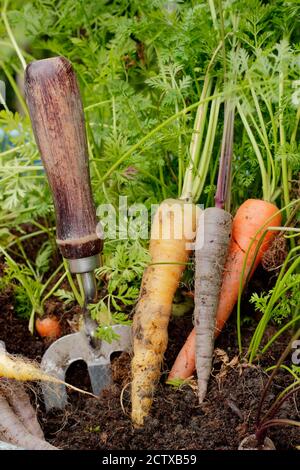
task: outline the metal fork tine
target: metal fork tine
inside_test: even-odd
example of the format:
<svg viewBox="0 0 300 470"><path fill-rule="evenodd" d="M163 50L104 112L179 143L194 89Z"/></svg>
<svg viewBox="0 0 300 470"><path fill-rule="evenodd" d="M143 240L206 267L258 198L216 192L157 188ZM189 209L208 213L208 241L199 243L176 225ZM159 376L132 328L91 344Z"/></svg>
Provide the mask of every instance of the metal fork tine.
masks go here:
<svg viewBox="0 0 300 470"><path fill-rule="evenodd" d="M115 333L120 337L110 343L103 341L99 342L97 348L93 348L89 343L88 338L83 331L64 336L53 343L44 354L41 364L42 369L47 373L55 377L64 382L68 367L73 363L80 360L85 362L87 366L93 392L95 395L99 395L102 390L109 385L112 381L110 358L113 352L125 351L129 352L131 348L131 330L130 326L124 325L114 325L112 327ZM63 409L67 403L67 392L64 384L46 383L42 385L42 391L47 412L53 408Z"/></svg>

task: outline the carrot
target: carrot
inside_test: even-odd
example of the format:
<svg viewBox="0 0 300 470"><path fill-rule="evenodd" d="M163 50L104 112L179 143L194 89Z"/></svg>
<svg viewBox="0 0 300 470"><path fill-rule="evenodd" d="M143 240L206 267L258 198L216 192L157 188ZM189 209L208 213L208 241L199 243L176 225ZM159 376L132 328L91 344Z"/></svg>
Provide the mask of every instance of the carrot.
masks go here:
<svg viewBox="0 0 300 470"><path fill-rule="evenodd" d="M216 83L209 113L209 120L206 124L206 117L208 110L208 99L210 95L213 81L209 75L209 71L220 47L218 47L207 69L200 101L197 111L190 147L190 160L186 170L182 187L180 178L179 191L181 195L179 199L168 199L162 202L154 218L151 231L150 247L151 265L144 271L140 294L133 321L133 350L131 400L132 404L132 421L135 426L142 426L145 418L149 413L156 384L160 376L161 366L168 339L167 330L172 307L173 298L188 260L191 247L188 246L195 236L198 211L192 201L197 201L201 193L208 171L217 129L217 122L221 100L218 91L218 80ZM171 234L168 238L164 236L165 228L171 226ZM176 229L183 233L175 234Z"/></svg>
<svg viewBox="0 0 300 470"><path fill-rule="evenodd" d="M251 277L263 258L264 253L270 245L276 233L268 230L264 237L255 260L253 264L255 252L261 236L264 229L258 230L270 219L268 225L276 227L281 225L282 218L281 213L277 213L279 209L273 204L266 201L254 199L249 199L242 204L238 210L234 219L232 234L232 240L229 252L229 256L226 264L222 288L222 297L219 305L217 317L216 330L221 331L237 301L239 290L239 286L244 260L251 241L255 238L248 255L246 267L243 279L243 288L249 273Z"/></svg>
<svg viewBox="0 0 300 470"><path fill-rule="evenodd" d="M7 442L24 448L28 450L59 450L42 439L29 433L25 426L17 417L5 398L0 395L0 434L1 438Z"/></svg>
<svg viewBox="0 0 300 470"><path fill-rule="evenodd" d="M220 293L223 271L226 260L230 238L232 219L231 215L225 210L216 207L205 209L203 214L204 220L203 242L201 248L195 252L195 263L196 267L195 278L195 299L194 318L196 334L196 363L198 382L198 390L199 402L202 403L205 397L210 373L214 347L214 328ZM202 230L201 218L198 231ZM199 241L198 232L196 246Z"/></svg>
<svg viewBox="0 0 300 470"><path fill-rule="evenodd" d="M37 332L41 337L46 338L53 339L57 338L61 336L61 328L59 322L59 321L56 317L52 316L51 317L37 318L35 322L35 327Z"/></svg>
<svg viewBox="0 0 300 470"><path fill-rule="evenodd" d="M136 309L133 322L133 348L134 354L132 362L132 421L137 426L141 426L149 412L152 403L155 386L160 376L161 366L168 339L167 330L172 307L173 298L180 281L181 275L186 266L190 251L189 244L194 239L196 228L196 222L197 208L193 204L174 199L167 199L161 203L153 220L149 250L151 258L151 263L145 271L143 276L140 297ZM184 233L176 233L179 228Z"/></svg>
<svg viewBox="0 0 300 470"><path fill-rule="evenodd" d="M23 358L9 354L2 348L0 343L0 378L13 379L19 381L37 381L54 383L59 384L63 384L69 388L73 390L77 391L83 394L91 396L97 399L98 397L89 392L76 387L61 380L54 376L48 374L43 371L38 365Z"/></svg>
<svg viewBox="0 0 300 470"><path fill-rule="evenodd" d="M196 367L195 362L196 357L195 353L196 343L196 330L194 327L191 332L188 336L176 359L168 376L167 382L178 378L181 379L185 379L191 377L194 373Z"/></svg>
<svg viewBox="0 0 300 470"><path fill-rule="evenodd" d="M9 404L13 409L16 415L27 430L29 434L33 435L40 439L44 439L44 435L39 423L37 419L36 413L33 408L31 404L28 396L24 388L23 384L16 381L6 380L0 381L0 391L6 398Z"/></svg>
<svg viewBox="0 0 300 470"><path fill-rule="evenodd" d="M228 201L230 183L231 167L233 148L234 107L229 100L225 105L223 134L217 187L215 199L215 206L204 210L202 219L199 223L196 238L195 261L195 297L194 320L196 335L195 340L196 364L198 383L198 394L199 402L202 403L206 395L207 387L211 369L214 346L214 329L221 288L224 266L226 261L231 234L232 218L229 212L224 210L225 205Z"/></svg>
<svg viewBox="0 0 300 470"><path fill-rule="evenodd" d="M281 226L281 215L275 205L269 202L255 199L249 199L242 204L238 210L233 220L232 231L232 236L229 249L229 252L225 266L220 299L217 311L215 329L215 338L221 332L237 301L239 290L240 279L246 254L251 242L255 236L255 240L249 252L243 279L243 288L248 276L252 276L255 270L260 263L263 255L270 245L274 237L274 232L267 230L254 262L254 256L258 243L263 231L262 227L269 218L269 226ZM195 369L195 343L196 335L193 329L179 354L169 374L168 380L178 378L184 379L191 376Z"/></svg>

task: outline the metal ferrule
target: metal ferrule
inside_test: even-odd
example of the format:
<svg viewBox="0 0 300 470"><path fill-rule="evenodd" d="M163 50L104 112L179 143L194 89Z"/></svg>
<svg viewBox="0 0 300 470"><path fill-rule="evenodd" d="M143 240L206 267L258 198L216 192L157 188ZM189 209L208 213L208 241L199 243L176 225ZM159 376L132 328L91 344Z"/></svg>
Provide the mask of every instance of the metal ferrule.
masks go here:
<svg viewBox="0 0 300 470"><path fill-rule="evenodd" d="M95 269L100 266L100 255L95 255L93 256L87 257L79 259L70 259L68 260L70 272L73 273L80 274L81 276L83 288L85 296L85 303L92 303L96 298L96 282L94 272Z"/></svg>
<svg viewBox="0 0 300 470"><path fill-rule="evenodd" d="M99 254L87 257L78 259L68 259L69 268L71 273L81 274L82 273L87 273L93 271L98 267L100 266L100 256Z"/></svg>

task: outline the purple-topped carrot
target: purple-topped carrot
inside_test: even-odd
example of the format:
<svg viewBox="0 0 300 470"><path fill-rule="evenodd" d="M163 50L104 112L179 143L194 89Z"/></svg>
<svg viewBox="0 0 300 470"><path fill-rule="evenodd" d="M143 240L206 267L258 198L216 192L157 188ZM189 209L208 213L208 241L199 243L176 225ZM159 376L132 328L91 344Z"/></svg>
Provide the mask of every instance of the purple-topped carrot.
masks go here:
<svg viewBox="0 0 300 470"><path fill-rule="evenodd" d="M195 298L194 319L196 335L196 365L198 380L199 403L205 399L211 368L214 346L214 336L216 316L219 300L224 268L227 256L231 234L232 219L231 214L224 209L229 193L228 189L230 185L231 164L233 149L234 106L230 102L225 105L224 122L224 127L219 171L215 201L215 207L206 208L201 215L196 237L195 262Z"/></svg>

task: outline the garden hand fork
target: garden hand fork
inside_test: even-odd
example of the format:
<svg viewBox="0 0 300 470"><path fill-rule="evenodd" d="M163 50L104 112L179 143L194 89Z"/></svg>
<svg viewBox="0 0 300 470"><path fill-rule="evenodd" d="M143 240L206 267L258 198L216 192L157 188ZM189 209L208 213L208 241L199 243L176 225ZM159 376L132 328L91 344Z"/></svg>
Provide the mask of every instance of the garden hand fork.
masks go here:
<svg viewBox="0 0 300 470"><path fill-rule="evenodd" d="M94 271L100 264L100 253L102 248L101 225L97 226L96 213L93 201L89 174L87 142L82 104L78 84L73 68L65 57L55 57L33 62L27 66L25 77L25 93L35 137L46 172L53 197L56 215L57 243L64 258L68 260L70 271L81 275L85 298L83 310L84 316L84 326L83 331L65 336L59 339L48 348L42 360L42 366L45 371L64 381L67 367L73 362L81 359L86 362L94 394L98 395L102 388L108 385L111 379L110 364L110 355L116 351L128 351L131 343L130 326L116 325L112 327L119 336L120 340L114 340L111 344L95 339L96 324L90 317L87 304L96 300L96 287ZM64 385L44 385L43 390L46 408L63 408L67 402L67 395Z"/></svg>

